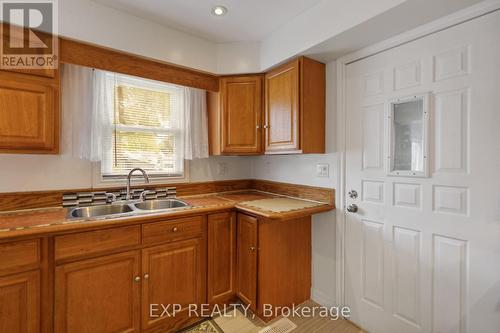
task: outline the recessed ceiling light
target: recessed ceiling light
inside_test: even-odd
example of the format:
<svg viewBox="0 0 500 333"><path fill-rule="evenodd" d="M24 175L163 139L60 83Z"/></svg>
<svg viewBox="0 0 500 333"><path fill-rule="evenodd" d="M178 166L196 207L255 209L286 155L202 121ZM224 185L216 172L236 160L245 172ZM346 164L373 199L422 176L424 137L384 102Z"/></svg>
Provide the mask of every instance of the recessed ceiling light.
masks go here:
<svg viewBox="0 0 500 333"><path fill-rule="evenodd" d="M212 8L212 14L216 15L217 16L222 16L226 14L227 12L227 8L223 6L216 6Z"/></svg>

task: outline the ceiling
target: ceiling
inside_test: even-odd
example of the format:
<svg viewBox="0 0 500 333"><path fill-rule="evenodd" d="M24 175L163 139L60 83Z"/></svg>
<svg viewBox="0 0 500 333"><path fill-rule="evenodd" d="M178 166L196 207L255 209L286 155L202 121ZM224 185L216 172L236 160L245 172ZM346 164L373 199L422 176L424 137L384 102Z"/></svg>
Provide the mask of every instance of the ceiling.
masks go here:
<svg viewBox="0 0 500 333"><path fill-rule="evenodd" d="M93 0L96 2L114 8L177 30L182 31L217 43L261 41L265 37L293 18L321 2L323 0L140 0ZM210 12L215 5L222 5L228 9L228 13L221 17L217 17Z"/></svg>

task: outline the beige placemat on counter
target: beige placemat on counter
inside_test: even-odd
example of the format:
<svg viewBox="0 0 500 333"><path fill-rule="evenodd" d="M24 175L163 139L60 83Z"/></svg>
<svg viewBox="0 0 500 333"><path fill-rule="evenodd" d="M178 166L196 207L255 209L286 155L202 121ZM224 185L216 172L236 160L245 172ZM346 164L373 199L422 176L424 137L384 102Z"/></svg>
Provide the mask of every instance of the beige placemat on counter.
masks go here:
<svg viewBox="0 0 500 333"><path fill-rule="evenodd" d="M270 198L268 199L264 199L256 200L241 202L240 204L261 210L268 211L276 213L280 213L309 208L319 206L324 204L320 203L307 201L289 198Z"/></svg>

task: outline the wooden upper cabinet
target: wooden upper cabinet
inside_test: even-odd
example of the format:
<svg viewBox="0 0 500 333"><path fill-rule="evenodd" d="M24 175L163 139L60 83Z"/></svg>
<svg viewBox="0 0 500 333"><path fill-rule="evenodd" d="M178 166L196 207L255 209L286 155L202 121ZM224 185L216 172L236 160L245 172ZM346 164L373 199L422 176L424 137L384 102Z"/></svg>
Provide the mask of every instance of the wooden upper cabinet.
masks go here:
<svg viewBox="0 0 500 333"><path fill-rule="evenodd" d="M208 283L207 288L208 302L215 304L229 302L236 295L236 218L235 213L228 212L224 213L212 214L208 216Z"/></svg>
<svg viewBox="0 0 500 333"><path fill-rule="evenodd" d="M262 107L262 75L252 75L250 76L236 76L224 77L220 79L220 93L209 93L209 110L211 149L213 155L230 154L244 155L249 154L258 154L262 152L262 133L261 129Z"/></svg>
<svg viewBox="0 0 500 333"><path fill-rule="evenodd" d="M300 149L299 138L299 132L300 128L299 119L299 75L300 65L298 60L274 70L266 75L266 152L277 151L296 151Z"/></svg>
<svg viewBox="0 0 500 333"><path fill-rule="evenodd" d="M303 153L325 153L325 64L306 58L302 57L274 69L265 75L265 153L270 154Z"/></svg>
<svg viewBox="0 0 500 333"><path fill-rule="evenodd" d="M0 153L40 153L53 154L59 152L59 70L55 73L53 78L48 78L37 75L0 71Z"/></svg>
<svg viewBox="0 0 500 333"><path fill-rule="evenodd" d="M243 214L238 214L237 221L237 295L245 304L249 305L251 310L255 311L257 308L257 263L258 241L258 220L251 216Z"/></svg>
<svg viewBox="0 0 500 333"><path fill-rule="evenodd" d="M140 251L132 251L118 254L80 261L59 266L55 270L55 333L104 332L128 333L140 331L140 295L141 291L140 274Z"/></svg>
<svg viewBox="0 0 500 333"><path fill-rule="evenodd" d="M40 302L41 304L40 295L41 290L40 285L40 270L2 277L0 277L0 332L19 333L35 333L40 332Z"/></svg>

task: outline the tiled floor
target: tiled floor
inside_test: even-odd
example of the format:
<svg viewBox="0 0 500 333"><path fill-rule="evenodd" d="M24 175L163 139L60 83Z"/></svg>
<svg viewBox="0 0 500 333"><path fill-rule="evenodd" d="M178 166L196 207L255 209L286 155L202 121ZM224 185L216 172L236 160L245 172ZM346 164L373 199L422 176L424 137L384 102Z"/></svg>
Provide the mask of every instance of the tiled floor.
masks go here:
<svg viewBox="0 0 500 333"><path fill-rule="evenodd" d="M326 317L315 316L313 317L288 317L298 327L289 332L292 333L363 333L365 332L348 321L342 319L332 320L332 318ZM282 318L277 318L270 322L266 323L256 317L246 317L240 312L237 310L235 316L222 317L214 318L212 321L221 332L228 333L258 333L267 326ZM301 305L310 307L319 306L318 304L310 301Z"/></svg>

